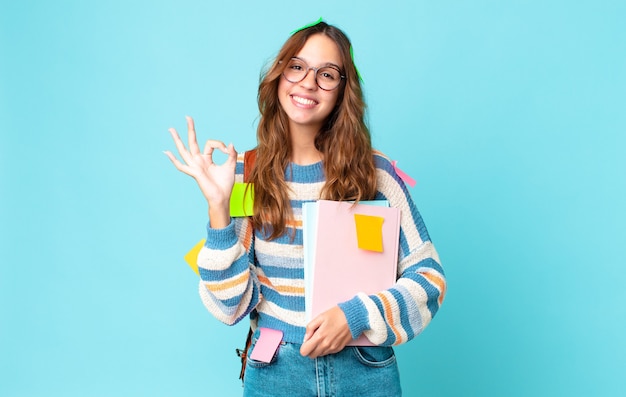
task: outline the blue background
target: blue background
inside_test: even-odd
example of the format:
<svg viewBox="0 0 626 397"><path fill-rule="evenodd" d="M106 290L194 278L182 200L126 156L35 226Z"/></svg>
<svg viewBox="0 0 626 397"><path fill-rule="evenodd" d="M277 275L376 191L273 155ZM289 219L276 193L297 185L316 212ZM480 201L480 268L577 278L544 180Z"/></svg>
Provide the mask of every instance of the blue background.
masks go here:
<svg viewBox="0 0 626 397"><path fill-rule="evenodd" d="M321 16L344 29L353 40L356 62L364 78L374 144L419 182L411 191L439 251L448 276L449 294L435 321L415 340L397 348L405 394L436 396L616 396L626 394L626 288L625 251L626 135L626 4L622 1L494 1L303 2L103 1L2 1L0 20L0 396L228 396L241 394L235 348L243 345L247 324L227 327L208 315L198 298L196 278L182 257L204 234L207 208L193 180L177 172L161 151L174 148L166 128L185 129L184 115L195 116L200 139L221 139L243 151L255 145L256 93L260 69L274 56L291 31Z"/></svg>

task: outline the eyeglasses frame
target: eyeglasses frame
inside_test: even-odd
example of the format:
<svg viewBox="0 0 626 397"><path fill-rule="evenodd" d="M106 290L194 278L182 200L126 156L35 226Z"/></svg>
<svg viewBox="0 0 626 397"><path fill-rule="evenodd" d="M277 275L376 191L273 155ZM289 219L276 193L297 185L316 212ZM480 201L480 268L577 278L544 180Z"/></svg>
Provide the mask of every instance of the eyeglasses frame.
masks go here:
<svg viewBox="0 0 626 397"><path fill-rule="evenodd" d="M306 72L301 79L297 81L293 81L288 79L285 74L285 68L281 73L286 80L292 83L298 83L304 80L308 75L310 70L314 70L314 76L316 84L319 88L325 91L332 91L336 89L341 85L342 81L346 79L346 76L341 74L341 70L337 67L333 65L324 65L316 68L309 66L307 62L302 59L298 57L293 57L289 60L297 60L302 62L306 67ZM332 68L336 70L340 73L340 80L336 87L330 89L326 89L321 87L317 79L317 74L319 70L324 68ZM282 64L284 62L281 60L279 60L278 64Z"/></svg>

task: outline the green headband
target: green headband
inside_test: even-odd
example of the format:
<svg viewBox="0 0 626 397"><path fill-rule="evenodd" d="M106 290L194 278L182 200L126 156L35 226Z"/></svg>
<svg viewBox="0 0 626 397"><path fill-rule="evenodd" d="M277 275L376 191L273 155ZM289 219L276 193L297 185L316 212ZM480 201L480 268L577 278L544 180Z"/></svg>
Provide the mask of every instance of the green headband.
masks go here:
<svg viewBox="0 0 626 397"><path fill-rule="evenodd" d="M316 25L322 22L323 22L323 18L321 16L319 19L313 22L307 24L295 30L290 33L290 36L300 31ZM359 79L361 82L365 82L364 81L356 65L354 58L353 48L351 44L350 47L350 54L351 58Z"/></svg>

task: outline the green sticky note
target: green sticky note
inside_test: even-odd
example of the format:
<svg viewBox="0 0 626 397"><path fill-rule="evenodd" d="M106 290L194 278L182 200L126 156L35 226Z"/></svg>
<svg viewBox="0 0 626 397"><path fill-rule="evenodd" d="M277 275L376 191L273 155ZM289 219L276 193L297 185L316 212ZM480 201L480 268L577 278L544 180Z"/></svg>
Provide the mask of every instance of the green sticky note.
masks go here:
<svg viewBox="0 0 626 397"><path fill-rule="evenodd" d="M233 187L230 199L230 217L244 217L253 215L254 193L254 185L251 183L242 183L236 182Z"/></svg>
<svg viewBox="0 0 626 397"><path fill-rule="evenodd" d="M373 216L361 214L354 214L355 219L358 247L361 249L378 252L383 252L382 229L384 218L379 216Z"/></svg>

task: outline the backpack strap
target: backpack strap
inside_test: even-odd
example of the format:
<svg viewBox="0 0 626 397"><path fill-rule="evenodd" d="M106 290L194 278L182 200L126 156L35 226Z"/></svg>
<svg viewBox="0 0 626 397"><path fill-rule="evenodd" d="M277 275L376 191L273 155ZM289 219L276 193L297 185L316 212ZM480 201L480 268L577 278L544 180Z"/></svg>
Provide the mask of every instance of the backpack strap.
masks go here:
<svg viewBox="0 0 626 397"><path fill-rule="evenodd" d="M250 177L255 164L256 158L256 149L251 149L253 150L246 151L244 154L244 165L243 182L246 183L250 182Z"/></svg>
<svg viewBox="0 0 626 397"><path fill-rule="evenodd" d="M240 356L241 362L241 367L239 377L243 384L245 374L248 352L250 348L252 340L253 333L251 328L250 328L246 339L245 346L244 350L236 349L236 353L239 358Z"/></svg>
<svg viewBox="0 0 626 397"><path fill-rule="evenodd" d="M251 328L249 328L244 350L236 349L236 354L240 357L241 361L241 368L239 377L243 384L245 372L248 354L251 345L253 332ZM243 183L249 183L252 171L254 167L256 159L256 149L252 149L244 153L244 164Z"/></svg>

